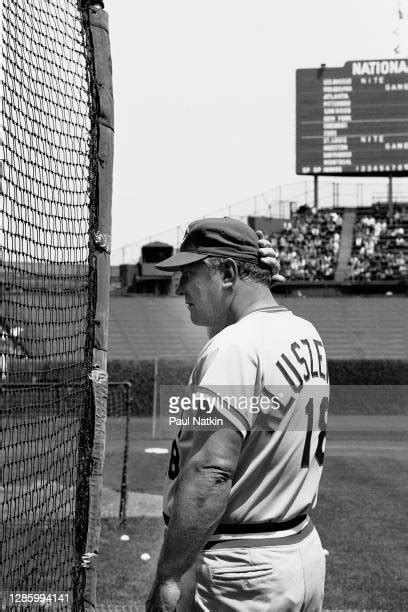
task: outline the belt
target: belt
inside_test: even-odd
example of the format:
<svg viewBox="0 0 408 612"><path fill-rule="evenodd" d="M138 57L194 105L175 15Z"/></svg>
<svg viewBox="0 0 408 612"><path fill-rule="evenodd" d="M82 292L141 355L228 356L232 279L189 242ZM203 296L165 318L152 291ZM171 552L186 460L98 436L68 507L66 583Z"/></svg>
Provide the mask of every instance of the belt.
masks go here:
<svg viewBox="0 0 408 612"><path fill-rule="evenodd" d="M297 544L303 540L313 532L314 528L314 525L311 520L302 531L298 533L286 536L271 538L236 538L227 540L213 541L209 541L204 545L203 550L242 548L264 547L285 546Z"/></svg>
<svg viewBox="0 0 408 612"><path fill-rule="evenodd" d="M272 532L274 532L293 528L302 523L307 518L307 514L303 514L286 521L278 522L272 521L268 521L260 523L219 524L215 531L214 530L213 535L227 534L242 534ZM167 526L170 518L170 517L163 512L164 521Z"/></svg>

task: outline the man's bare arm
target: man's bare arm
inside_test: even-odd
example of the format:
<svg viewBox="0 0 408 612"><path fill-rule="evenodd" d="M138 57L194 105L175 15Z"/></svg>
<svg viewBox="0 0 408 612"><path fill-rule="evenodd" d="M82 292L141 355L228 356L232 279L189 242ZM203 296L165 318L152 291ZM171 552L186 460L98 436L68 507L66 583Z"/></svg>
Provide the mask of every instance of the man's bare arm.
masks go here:
<svg viewBox="0 0 408 612"><path fill-rule="evenodd" d="M161 581L171 578L179 579L191 566L221 519L226 507L243 440L242 435L237 431L227 427L213 432L196 432L192 450L179 478L170 520L165 536L158 564L157 578Z"/></svg>
<svg viewBox="0 0 408 612"><path fill-rule="evenodd" d="M243 440L242 435L237 431L230 429L221 429L213 432L196 432L190 454L179 476L170 520L165 535L158 563L157 574L146 605L147 612L172 612L176 609L180 594L180 578L194 563L201 550L221 519L226 507Z"/></svg>

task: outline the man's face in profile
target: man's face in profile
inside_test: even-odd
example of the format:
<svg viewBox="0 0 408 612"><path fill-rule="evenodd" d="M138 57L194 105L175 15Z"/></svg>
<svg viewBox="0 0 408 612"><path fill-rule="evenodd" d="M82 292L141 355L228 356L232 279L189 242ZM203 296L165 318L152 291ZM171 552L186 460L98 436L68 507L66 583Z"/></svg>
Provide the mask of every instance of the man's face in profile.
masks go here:
<svg viewBox="0 0 408 612"><path fill-rule="evenodd" d="M190 312L191 321L196 325L211 327L216 326L222 316L223 312L222 300L223 296L222 289L222 282L220 272L211 272L204 262L201 261L182 268L179 281L176 290L176 295L183 295L186 303Z"/></svg>

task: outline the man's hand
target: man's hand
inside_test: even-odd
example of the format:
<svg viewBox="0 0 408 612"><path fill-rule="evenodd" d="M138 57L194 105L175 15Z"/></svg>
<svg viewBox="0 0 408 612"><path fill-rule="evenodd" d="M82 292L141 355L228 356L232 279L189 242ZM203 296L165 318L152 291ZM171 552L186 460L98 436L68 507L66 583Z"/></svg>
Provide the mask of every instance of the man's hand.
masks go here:
<svg viewBox="0 0 408 612"><path fill-rule="evenodd" d="M277 254L273 248L271 242L266 238L261 230L257 230L256 233L258 237L258 252L259 258L263 265L269 268L272 274L272 280L276 282L283 282L287 279L279 274L280 265Z"/></svg>
<svg viewBox="0 0 408 612"><path fill-rule="evenodd" d="M179 582L173 579L168 579L160 583L156 577L146 603L146 612L173 612L175 611L180 598L181 591Z"/></svg>

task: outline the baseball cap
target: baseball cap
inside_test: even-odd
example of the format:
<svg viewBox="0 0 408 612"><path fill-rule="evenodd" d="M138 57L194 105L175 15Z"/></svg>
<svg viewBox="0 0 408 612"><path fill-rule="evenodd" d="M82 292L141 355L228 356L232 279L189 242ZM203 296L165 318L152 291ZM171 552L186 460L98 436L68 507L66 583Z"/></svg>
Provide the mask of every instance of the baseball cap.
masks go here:
<svg viewBox="0 0 408 612"><path fill-rule="evenodd" d="M179 252L154 266L161 270L177 270L185 266L199 261L211 256L222 257L230 257L236 260L259 265L258 250L258 238L254 230L244 223L235 219L225 217L221 218L208 218L195 221L188 226Z"/></svg>

